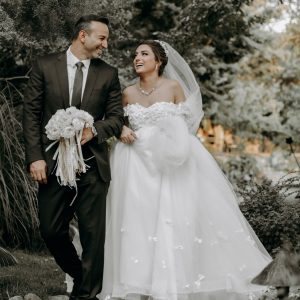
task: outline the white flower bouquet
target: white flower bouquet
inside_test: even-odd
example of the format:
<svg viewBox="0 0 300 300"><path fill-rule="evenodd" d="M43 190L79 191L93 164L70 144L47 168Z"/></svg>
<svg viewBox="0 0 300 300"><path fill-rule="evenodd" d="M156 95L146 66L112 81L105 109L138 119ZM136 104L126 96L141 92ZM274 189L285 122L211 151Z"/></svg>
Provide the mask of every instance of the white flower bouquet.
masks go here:
<svg viewBox="0 0 300 300"><path fill-rule="evenodd" d="M85 173L87 169L87 166L84 161L81 146L81 141L82 133L84 128L92 127L94 122L93 117L85 111L77 109L76 107L70 107L66 109L60 109L53 115L45 127L47 136L49 140L54 140L54 142L47 147L46 150L47 152L54 144L59 143L59 145L53 157L54 160L57 160L55 173L60 184L64 186L77 187L76 182L76 174Z"/></svg>

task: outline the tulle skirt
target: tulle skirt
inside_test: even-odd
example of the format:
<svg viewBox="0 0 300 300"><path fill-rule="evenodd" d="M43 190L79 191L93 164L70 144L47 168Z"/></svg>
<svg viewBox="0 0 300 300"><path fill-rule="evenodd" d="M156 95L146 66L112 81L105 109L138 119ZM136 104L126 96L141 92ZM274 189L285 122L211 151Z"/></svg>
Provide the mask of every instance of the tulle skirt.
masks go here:
<svg viewBox="0 0 300 300"><path fill-rule="evenodd" d="M103 288L99 299L125 299L136 300L148 299L142 296L149 295L153 300L252 299L264 289L259 286L250 284L251 279L256 275L272 260L239 210L236 197L230 184L213 158L196 137L189 134L183 122L175 119L162 122L156 126L143 127L136 132L138 138L133 144L129 145L118 142L112 151L111 160L112 180L107 200L107 231L105 247L105 260Z"/></svg>

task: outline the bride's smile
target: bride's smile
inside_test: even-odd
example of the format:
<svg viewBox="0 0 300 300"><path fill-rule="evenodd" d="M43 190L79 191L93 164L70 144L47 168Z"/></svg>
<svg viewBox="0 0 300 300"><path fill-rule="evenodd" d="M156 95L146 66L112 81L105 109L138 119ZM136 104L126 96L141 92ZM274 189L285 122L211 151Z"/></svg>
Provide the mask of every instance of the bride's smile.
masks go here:
<svg viewBox="0 0 300 300"><path fill-rule="evenodd" d="M134 62L133 60L135 70L137 74L146 73L151 73L155 72L160 64L156 59L154 54L150 47L147 45L140 45L137 49L135 55Z"/></svg>

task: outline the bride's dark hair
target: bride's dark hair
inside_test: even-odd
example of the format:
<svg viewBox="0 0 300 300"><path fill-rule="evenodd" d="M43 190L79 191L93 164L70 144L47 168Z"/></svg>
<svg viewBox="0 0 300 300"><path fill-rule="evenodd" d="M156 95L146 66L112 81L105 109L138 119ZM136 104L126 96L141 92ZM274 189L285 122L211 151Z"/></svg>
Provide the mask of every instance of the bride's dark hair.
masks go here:
<svg viewBox="0 0 300 300"><path fill-rule="evenodd" d="M168 58L166 53L163 47L159 42L152 40L147 40L140 42L138 46L137 47L141 45L148 45L152 50L154 54L156 60L161 63L161 64L158 71L158 75L161 76L163 73L164 69L168 62Z"/></svg>

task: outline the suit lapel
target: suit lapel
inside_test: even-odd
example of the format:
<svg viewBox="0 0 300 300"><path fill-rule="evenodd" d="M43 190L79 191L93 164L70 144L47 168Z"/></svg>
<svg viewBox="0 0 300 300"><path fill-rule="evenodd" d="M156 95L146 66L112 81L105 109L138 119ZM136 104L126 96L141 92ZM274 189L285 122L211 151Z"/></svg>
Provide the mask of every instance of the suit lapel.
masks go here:
<svg viewBox="0 0 300 300"><path fill-rule="evenodd" d="M65 108L69 107L69 88L68 79L67 64L66 53L63 53L59 55L55 66L56 66L56 71L60 89L63 101L64 106Z"/></svg>
<svg viewBox="0 0 300 300"><path fill-rule="evenodd" d="M84 92L81 105L81 109L83 109L84 110L87 106L87 104L90 98L91 93L95 84L95 83L97 76L98 70L96 61L92 59L89 68L86 83Z"/></svg>

